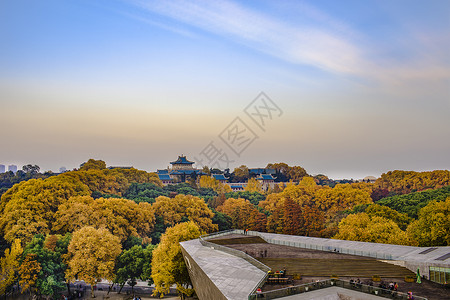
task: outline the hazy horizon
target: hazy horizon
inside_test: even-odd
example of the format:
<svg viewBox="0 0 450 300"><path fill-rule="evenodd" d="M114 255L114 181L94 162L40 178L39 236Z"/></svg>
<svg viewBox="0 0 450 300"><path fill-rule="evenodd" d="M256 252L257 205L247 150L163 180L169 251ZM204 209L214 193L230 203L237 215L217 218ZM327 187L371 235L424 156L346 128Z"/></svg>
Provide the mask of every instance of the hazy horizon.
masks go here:
<svg viewBox="0 0 450 300"><path fill-rule="evenodd" d="M450 1L341 1L167 1L121 0L39 1L19 0L0 2L0 108L0 164L38 164L42 171L57 171L63 166L70 170L91 158L104 160L108 165L131 166L148 171L165 168L182 153L194 162L211 142L232 161L230 169L244 164L250 167L264 167L271 162L283 162L304 167L309 174L323 174L335 179L375 176L396 169L417 171L450 169L450 28ZM225 132L238 116L254 136L247 146L243 137L239 152L224 143ZM260 93L264 92L278 108L271 111L259 106L264 116L264 126L260 126L244 111Z"/></svg>

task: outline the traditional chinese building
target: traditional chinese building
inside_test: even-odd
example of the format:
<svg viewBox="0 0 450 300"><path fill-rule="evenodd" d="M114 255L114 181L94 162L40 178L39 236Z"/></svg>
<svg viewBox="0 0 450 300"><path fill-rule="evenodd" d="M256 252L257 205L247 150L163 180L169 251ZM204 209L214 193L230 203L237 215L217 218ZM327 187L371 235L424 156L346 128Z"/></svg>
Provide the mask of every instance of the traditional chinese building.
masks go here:
<svg viewBox="0 0 450 300"><path fill-rule="evenodd" d="M170 162L172 166L166 170L157 170L158 177L162 181L164 185L175 183L179 183L184 182L189 179L192 178L196 180L199 176L206 175L205 173L200 170L193 167L194 162L190 161L184 155L180 155L176 161Z"/></svg>
<svg viewBox="0 0 450 300"><path fill-rule="evenodd" d="M273 189L275 185L275 178L270 174L261 174L255 179L257 180L261 183L263 190L268 191L266 190Z"/></svg>
<svg viewBox="0 0 450 300"><path fill-rule="evenodd" d="M210 176L217 180L221 183L226 183L228 179L228 178L223 175L225 174L213 174Z"/></svg>

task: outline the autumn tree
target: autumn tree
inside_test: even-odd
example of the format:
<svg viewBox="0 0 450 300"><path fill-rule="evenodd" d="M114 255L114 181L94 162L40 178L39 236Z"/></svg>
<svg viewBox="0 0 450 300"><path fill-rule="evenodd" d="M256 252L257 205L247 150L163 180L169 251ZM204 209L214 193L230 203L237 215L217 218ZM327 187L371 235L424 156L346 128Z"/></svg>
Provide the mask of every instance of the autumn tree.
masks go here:
<svg viewBox="0 0 450 300"><path fill-rule="evenodd" d="M224 213L230 217L232 222L233 227L236 228L255 230L258 228L264 228L265 224L256 223L259 222L264 221L264 217L259 215L261 214L256 207L247 200L242 198L235 199L233 198L228 198L221 206L217 207L217 211Z"/></svg>
<svg viewBox="0 0 450 300"><path fill-rule="evenodd" d="M201 176L199 182L199 187L202 188L209 188L213 189L216 193L221 194L232 192L232 190L230 186L226 184L222 183L218 180L212 177L208 176Z"/></svg>
<svg viewBox="0 0 450 300"><path fill-rule="evenodd" d="M419 191L431 188L439 188L450 185L450 171L446 170L439 170L423 172L403 171L396 170L381 174L381 177L376 180L375 185L378 189L386 189L390 192L394 192L396 194L407 194L414 191Z"/></svg>
<svg viewBox="0 0 450 300"><path fill-rule="evenodd" d="M355 205L362 204L368 204L373 203L370 194L367 190L353 187L349 184L337 184L334 188L324 187L318 190L315 194L314 200L315 204L320 210L325 211L329 214L338 211L348 209L352 209Z"/></svg>
<svg viewBox="0 0 450 300"><path fill-rule="evenodd" d="M296 235L300 235L303 227L303 222L304 224L301 208L301 206L290 198L286 198L284 202L282 213L283 214L282 218L283 228L282 232L285 234Z"/></svg>
<svg viewBox="0 0 450 300"><path fill-rule="evenodd" d="M239 167L234 169L233 173L235 182L236 181L239 182L248 180L250 175L249 173L249 169L247 166L243 165L242 165Z"/></svg>
<svg viewBox="0 0 450 300"><path fill-rule="evenodd" d="M181 223L167 229L166 233L162 235L161 242L153 252L152 275L155 286L154 295L160 294L161 297L168 293L171 285L176 284L177 290L182 298L183 300L185 295L191 296L193 292L192 284L184 261L179 243L183 241L191 240L199 237L203 233L194 222L190 221L185 223Z"/></svg>
<svg viewBox="0 0 450 300"><path fill-rule="evenodd" d="M408 236L419 243L419 246L450 246L450 196L444 201L433 201L419 211L419 219L414 221L408 226L407 230Z"/></svg>
<svg viewBox="0 0 450 300"><path fill-rule="evenodd" d="M248 192L255 192L262 193L263 191L262 185L259 181L254 178L250 178L248 181L246 186L244 190Z"/></svg>
<svg viewBox="0 0 450 300"><path fill-rule="evenodd" d="M32 291L36 284L37 279L38 275L42 268L38 261L36 259L36 254L28 254L23 261L19 268L19 276L20 280L19 283L22 289L22 293L29 289L30 297L32 296Z"/></svg>
<svg viewBox="0 0 450 300"><path fill-rule="evenodd" d="M55 215L55 220L53 224L53 231L61 233L68 232L72 232L86 226L92 226L96 228L104 227L122 240L126 239L130 236L137 236L148 240L154 226L155 220L154 211L150 204L144 202L138 204L131 200L112 198L103 199L105 198L94 199L89 196L80 196L70 198L66 203L61 204Z"/></svg>
<svg viewBox="0 0 450 300"><path fill-rule="evenodd" d="M1 269L0 278L0 295L6 294L12 285L15 284L17 276L16 275L20 264L19 260L21 256L23 251L20 240L17 239L13 241L10 249L5 249L5 256L0 258L0 265Z"/></svg>
<svg viewBox="0 0 450 300"><path fill-rule="evenodd" d="M39 233L46 234L50 233L52 223L54 219L54 214L58 209L59 205L65 203L71 196L86 195L90 194L88 187L76 179L62 176L54 176L44 180L40 179L33 179L16 185L12 188L2 195L0 209L0 232L3 233L6 240L11 241L17 238L21 239L23 244L29 242L34 235Z"/></svg>
<svg viewBox="0 0 450 300"><path fill-rule="evenodd" d="M411 243L407 236L406 232L402 231L394 221L382 217L376 216L370 217L367 213L350 214L339 223L339 233L332 238L338 239L358 241L390 244L407 245Z"/></svg>
<svg viewBox="0 0 450 300"><path fill-rule="evenodd" d="M68 281L72 281L76 278L82 280L91 285L91 294L94 298L94 292L93 288L98 279L106 279L112 281L114 278L114 271L115 259L121 252L121 248L120 239L112 234L105 228L96 229L93 227L88 226L74 232L72 239L68 247L68 252L66 256L67 266L66 277Z"/></svg>
<svg viewBox="0 0 450 300"><path fill-rule="evenodd" d="M101 160L89 159L88 161L81 164L80 166L80 170L85 170L83 171L90 170L99 170L106 169L106 164L105 162Z"/></svg>
<svg viewBox="0 0 450 300"><path fill-rule="evenodd" d="M212 219L214 214L207 206L203 199L189 195L183 195L179 194L172 198L161 196L156 199L155 203L152 204L156 216L162 216L165 225L170 226L187 221L192 221L196 223L202 231L213 232L218 230L217 225L212 223Z"/></svg>
<svg viewBox="0 0 450 300"><path fill-rule="evenodd" d="M370 217L376 216L383 217L390 220L394 221L399 227L402 230L406 230L407 227L411 221L411 218L410 218L405 214L397 212L397 211L390 208L389 207L376 204L370 204L365 211Z"/></svg>

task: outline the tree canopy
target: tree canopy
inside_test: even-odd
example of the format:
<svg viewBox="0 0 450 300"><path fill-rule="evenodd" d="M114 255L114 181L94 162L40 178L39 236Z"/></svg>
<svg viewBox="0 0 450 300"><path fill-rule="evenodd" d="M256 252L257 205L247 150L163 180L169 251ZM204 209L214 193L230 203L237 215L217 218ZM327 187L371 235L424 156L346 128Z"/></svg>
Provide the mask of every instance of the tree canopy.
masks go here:
<svg viewBox="0 0 450 300"><path fill-rule="evenodd" d="M155 284L155 295L160 294L162 296L168 293L171 285L176 284L178 292L182 295L192 295L193 291L191 282L189 276L181 251L179 243L183 241L191 240L199 237L203 233L194 222L190 221L189 222L181 223L167 229L165 234L162 235L161 242L153 252L153 258L152 271L151 275Z"/></svg>

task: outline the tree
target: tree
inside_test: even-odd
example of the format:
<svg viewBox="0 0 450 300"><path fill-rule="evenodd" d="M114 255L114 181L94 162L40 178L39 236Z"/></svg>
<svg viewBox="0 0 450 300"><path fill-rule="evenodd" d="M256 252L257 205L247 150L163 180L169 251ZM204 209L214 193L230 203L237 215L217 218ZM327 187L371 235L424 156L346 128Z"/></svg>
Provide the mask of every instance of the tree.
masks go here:
<svg viewBox="0 0 450 300"><path fill-rule="evenodd" d="M27 290L31 291L30 292L30 298L32 294L32 289L35 287L39 272L42 270L41 266L37 260L35 254L28 254L22 263L19 268L19 275L20 279L19 283L22 288L22 293Z"/></svg>
<svg viewBox="0 0 450 300"><path fill-rule="evenodd" d="M155 219L154 213L150 204L144 202L138 204L131 200L112 198L103 199L105 198L94 199L88 196L71 197L66 203L60 205L58 210L55 215L55 221L53 224L53 231L62 233L67 232L72 232L86 226L92 226L96 228L104 227L123 241L130 236L140 237L149 242L148 238L153 230Z"/></svg>
<svg viewBox="0 0 450 300"><path fill-rule="evenodd" d="M407 194L411 192L424 190L431 188L441 188L450 185L450 171L446 170L438 170L425 172L403 171L396 170L381 174L381 177L376 180L375 185L379 189L385 189L396 194Z"/></svg>
<svg viewBox="0 0 450 300"><path fill-rule="evenodd" d="M29 242L34 235L39 233L46 234L50 233L51 225L53 221L54 215L60 205L67 201L71 196L86 195L90 194L88 187L74 178L64 177L60 175L48 178L44 180L40 179L33 179L19 183L2 195L0 207L0 230L4 235L5 239L10 242L19 237L24 245Z"/></svg>
<svg viewBox="0 0 450 300"><path fill-rule="evenodd" d="M403 245L407 245L411 243L406 234L406 232L402 231L394 221L382 217L376 216L370 217L367 213L350 214L339 223L339 233L332 238L338 239L358 241L378 243L394 244Z"/></svg>
<svg viewBox="0 0 450 300"><path fill-rule="evenodd" d="M304 221L302 215L301 206L290 198L286 198L284 202L283 213L283 233L293 235L300 235L302 230Z"/></svg>
<svg viewBox="0 0 450 300"><path fill-rule="evenodd" d="M16 273L19 267L19 260L21 255L23 251L20 240L16 239L12 244L10 249L5 249L5 256L0 258L0 265L1 269L0 278L0 294L6 294L10 287L15 283L16 279Z"/></svg>
<svg viewBox="0 0 450 300"><path fill-rule="evenodd" d="M120 292L124 284L127 283L132 287L133 298L134 296L134 287L137 283L137 279L140 279L142 276L145 260L144 249L140 246L136 245L131 248L126 250L125 250L117 257L115 271L116 275L114 281L121 284Z"/></svg>
<svg viewBox="0 0 450 300"><path fill-rule="evenodd" d="M450 196L444 201L433 201L419 211L419 219L414 221L408 226L407 230L408 236L419 243L419 246L450 246Z"/></svg>
<svg viewBox="0 0 450 300"><path fill-rule="evenodd" d="M419 210L424 207L430 202L434 200L437 201L445 201L446 197L450 197L450 186L446 186L446 187L407 194L405 195L398 195L384 198L378 201L377 204L387 206L401 213L405 213L411 218L417 219L418 217Z"/></svg>
<svg viewBox="0 0 450 300"><path fill-rule="evenodd" d="M265 167L271 169L275 169L277 181L283 181L281 182L289 181L291 180L296 182L301 180L303 177L308 176L308 175L305 169L299 166L295 166L291 167L285 163L270 163Z"/></svg>
<svg viewBox="0 0 450 300"><path fill-rule="evenodd" d="M181 195L180 194L172 198L161 196L157 198L155 203L152 204L156 216L162 216L165 225L172 226L179 223L187 221L192 221L196 223L202 231L213 232L218 230L217 225L212 223L212 219L214 214L207 206L203 199L189 195Z"/></svg>
<svg viewBox="0 0 450 300"><path fill-rule="evenodd" d="M181 223L167 229L166 233L162 235L161 242L153 252L153 256L152 271L151 275L155 284L155 288L154 295L160 294L162 297L169 292L170 285L177 284L177 290L182 298L183 300L185 295L191 296L193 292L192 285L181 251L180 242L198 238L202 233L198 226L194 222L190 221L185 223Z"/></svg>
<svg viewBox="0 0 450 300"><path fill-rule="evenodd" d="M220 181L212 177L208 176L201 176L199 182L199 187L202 188L209 188L213 189L216 193L220 194L225 193L232 192L232 190L230 186L226 184L221 183Z"/></svg>
<svg viewBox="0 0 450 300"><path fill-rule="evenodd" d="M64 236L56 235L48 235L45 237L42 235L35 235L29 243L25 246L23 253L24 257L32 256L34 258L30 262L31 266L35 260L35 265L39 265L39 270L36 275L35 283L30 284L31 287L35 287L38 292L43 295L49 297L57 298L60 293L64 288L64 284L65 278L64 273L66 269L66 265L63 261L62 256L67 253L67 248L71 237L69 233ZM25 269L25 274L28 274L27 280L32 276ZM30 288L30 293L32 292Z"/></svg>
<svg viewBox="0 0 450 300"><path fill-rule="evenodd" d="M266 224L258 224L257 220L261 221L265 220L263 216L257 217L261 214L256 207L247 200L240 198L236 199L232 198L228 198L221 206L217 207L217 211L221 212L227 215L231 218L232 224L234 228L249 229L253 230L259 228L264 228Z"/></svg>
<svg viewBox="0 0 450 300"><path fill-rule="evenodd" d="M83 171L90 170L99 170L106 169L106 164L104 161L100 160L89 159L88 161L81 164L80 166L80 170L85 170Z"/></svg>
<svg viewBox="0 0 450 300"><path fill-rule="evenodd" d="M71 281L77 278L82 280L91 285L91 295L95 298L93 288L98 279L103 278L112 281L114 278L114 271L115 259L121 252L121 248L120 239L112 234L105 228L96 229L93 227L88 226L74 232L72 239L68 247L68 252L66 256L66 260L68 267L66 274L66 280Z"/></svg>
<svg viewBox="0 0 450 300"><path fill-rule="evenodd" d="M397 211L390 208L389 207L376 204L370 204L365 211L368 215L372 217L375 216L383 217L393 221L398 225L400 229L405 230L410 222L411 222L411 219L405 214L397 212Z"/></svg>
<svg viewBox="0 0 450 300"><path fill-rule="evenodd" d="M339 211L347 209L351 209L355 206L359 204L368 204L373 203L370 196L370 192L364 189L356 188L349 184L337 184L334 188L324 187L318 190L315 194L314 200L315 204L320 210L325 211L329 214L333 214L337 211Z"/></svg>
<svg viewBox="0 0 450 300"><path fill-rule="evenodd" d="M262 186L260 182L254 178L250 178L248 181L246 186L244 190L248 192L256 192L260 193L264 191L263 190Z"/></svg>
<svg viewBox="0 0 450 300"><path fill-rule="evenodd" d="M244 181L249 179L249 170L247 166L243 165L242 165L239 167L234 169L233 173L235 181L239 182Z"/></svg>
<svg viewBox="0 0 450 300"><path fill-rule="evenodd" d="M24 165L22 168L22 170L26 173L36 174L39 173L40 167L38 165L34 165L28 164L29 165Z"/></svg>

